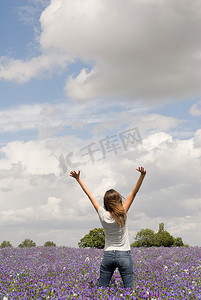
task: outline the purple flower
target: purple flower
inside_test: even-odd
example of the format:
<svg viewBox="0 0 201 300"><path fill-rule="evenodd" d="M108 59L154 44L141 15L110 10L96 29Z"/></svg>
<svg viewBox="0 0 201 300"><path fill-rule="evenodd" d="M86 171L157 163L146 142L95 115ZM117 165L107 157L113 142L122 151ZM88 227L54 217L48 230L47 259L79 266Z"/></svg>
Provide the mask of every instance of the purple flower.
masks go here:
<svg viewBox="0 0 201 300"><path fill-rule="evenodd" d="M93 249L82 249L63 247L56 247L52 248L44 247L34 247L32 248L10 248L0 250L0 299L61 299L133 299L137 300L146 299L201 299L201 248L197 247L159 248L135 248L131 250L134 265L135 281L134 289L124 289L123 285L119 272L115 271L109 288L98 288L97 285L100 265L103 254L103 250Z"/></svg>

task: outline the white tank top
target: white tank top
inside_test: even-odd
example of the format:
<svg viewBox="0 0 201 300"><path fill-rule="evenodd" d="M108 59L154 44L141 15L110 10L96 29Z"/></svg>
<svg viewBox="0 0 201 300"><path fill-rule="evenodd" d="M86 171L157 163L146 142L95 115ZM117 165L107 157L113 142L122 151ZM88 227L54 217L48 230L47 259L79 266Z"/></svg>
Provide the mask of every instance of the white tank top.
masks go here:
<svg viewBox="0 0 201 300"><path fill-rule="evenodd" d="M124 227L121 227L114 219L110 214L110 213L100 206L98 210L98 214L105 233L105 245L104 250L107 251L113 250L126 251L130 250L129 236L128 235L127 222Z"/></svg>

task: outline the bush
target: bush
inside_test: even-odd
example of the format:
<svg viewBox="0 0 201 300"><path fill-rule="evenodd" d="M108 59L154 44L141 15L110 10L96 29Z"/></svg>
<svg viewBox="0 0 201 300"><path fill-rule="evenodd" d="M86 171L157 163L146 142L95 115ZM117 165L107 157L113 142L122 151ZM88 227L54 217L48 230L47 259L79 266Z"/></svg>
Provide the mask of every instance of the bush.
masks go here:
<svg viewBox="0 0 201 300"><path fill-rule="evenodd" d="M22 243L17 246L19 247L23 247L21 248L28 247L35 247L36 245L36 243L29 239L25 239Z"/></svg>
<svg viewBox="0 0 201 300"><path fill-rule="evenodd" d="M56 247L56 244L52 241L48 241L44 243L44 246L47 247Z"/></svg>
<svg viewBox="0 0 201 300"><path fill-rule="evenodd" d="M12 244L8 241L3 241L0 246L1 248L12 247Z"/></svg>

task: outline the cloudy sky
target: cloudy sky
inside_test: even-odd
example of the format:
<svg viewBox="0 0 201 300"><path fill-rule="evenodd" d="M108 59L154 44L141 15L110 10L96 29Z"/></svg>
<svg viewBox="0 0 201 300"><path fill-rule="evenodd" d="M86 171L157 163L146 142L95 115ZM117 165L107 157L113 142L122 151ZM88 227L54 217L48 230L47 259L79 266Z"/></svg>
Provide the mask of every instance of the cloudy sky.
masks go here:
<svg viewBox="0 0 201 300"><path fill-rule="evenodd" d="M159 223L163 221L166 230L176 237L181 236L184 242L192 246L201 245L201 104L201 0L195 0L97 0L10 0L0 2L0 179L0 224L1 228L0 241L9 240L15 247L26 238L30 238L40 245L49 240L53 241L57 244L76 247L79 241L89 230L101 226L93 207L73 178L69 177L70 169L81 170L81 175L84 181L101 203L105 191L110 188L115 188L126 198L139 177L136 167L143 166L147 169L147 175L130 211L128 224L131 243L139 229L150 228L157 231Z"/></svg>

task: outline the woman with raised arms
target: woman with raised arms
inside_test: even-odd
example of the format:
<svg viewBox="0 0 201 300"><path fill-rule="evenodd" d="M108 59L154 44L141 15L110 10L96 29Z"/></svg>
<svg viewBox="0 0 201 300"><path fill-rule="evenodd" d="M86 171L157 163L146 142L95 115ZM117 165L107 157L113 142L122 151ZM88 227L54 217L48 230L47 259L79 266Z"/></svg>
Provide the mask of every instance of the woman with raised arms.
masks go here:
<svg viewBox="0 0 201 300"><path fill-rule="evenodd" d="M142 167L136 169L140 174L139 178L133 189L124 202L122 204L122 196L118 192L113 189L106 191L104 198L104 207L101 206L97 200L83 182L80 177L80 171L71 171L70 176L76 179L79 184L90 200L98 214L105 233L105 241L104 254L100 269L99 287L106 287L109 285L110 281L115 269L118 268L122 278L124 286L124 288L133 288L134 284L134 279L133 264L131 256L129 239L127 225L127 213L141 185L146 174L146 170Z"/></svg>

